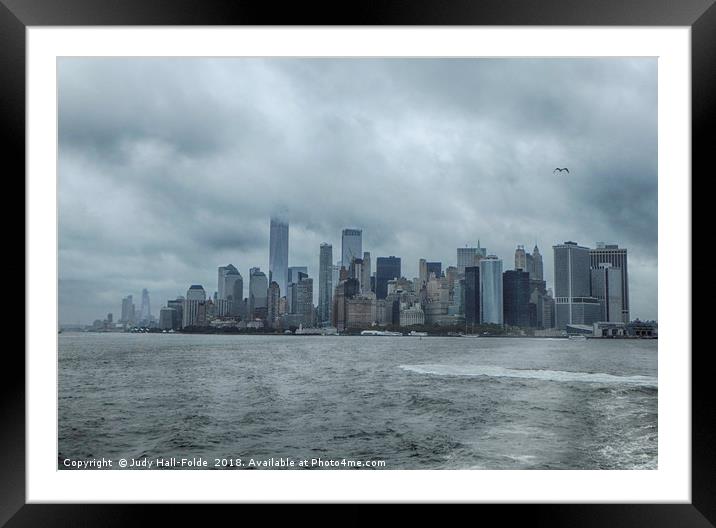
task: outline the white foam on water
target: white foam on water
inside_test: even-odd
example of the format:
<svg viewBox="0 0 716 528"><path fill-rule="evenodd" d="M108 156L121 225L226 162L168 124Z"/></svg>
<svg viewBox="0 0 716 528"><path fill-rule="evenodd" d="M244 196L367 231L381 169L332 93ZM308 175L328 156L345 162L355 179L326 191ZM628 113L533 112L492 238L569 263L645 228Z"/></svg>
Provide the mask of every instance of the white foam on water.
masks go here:
<svg viewBox="0 0 716 528"><path fill-rule="evenodd" d="M532 379L561 382L577 382L607 384L629 384L648 387L657 387L657 378L649 376L619 376L603 373L572 372L566 371L521 369L511 369L498 366L477 365L418 364L420 365L399 365L401 369L421 374L428 374L444 376L478 376Z"/></svg>

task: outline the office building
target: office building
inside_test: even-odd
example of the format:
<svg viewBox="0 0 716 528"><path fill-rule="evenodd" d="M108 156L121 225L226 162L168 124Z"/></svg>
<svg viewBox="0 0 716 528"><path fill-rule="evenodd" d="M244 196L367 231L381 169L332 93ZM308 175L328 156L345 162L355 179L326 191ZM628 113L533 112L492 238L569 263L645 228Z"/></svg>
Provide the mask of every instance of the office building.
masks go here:
<svg viewBox="0 0 716 528"><path fill-rule="evenodd" d="M386 299L388 292L388 281L391 280L401 278L401 259L398 257L390 256L388 257L378 257L376 260L376 274L375 291L377 299Z"/></svg>
<svg viewBox="0 0 716 528"><path fill-rule="evenodd" d="M333 289L333 282L332 245L327 243L320 244L319 261L319 288L318 311L319 324L323 326L329 325L331 320L332 297Z"/></svg>
<svg viewBox="0 0 716 528"><path fill-rule="evenodd" d="M362 230L349 228L342 231L342 242L341 265L348 269L349 269L351 262L354 258L361 258L363 252L362 249Z"/></svg>
<svg viewBox="0 0 716 528"><path fill-rule="evenodd" d="M515 262L514 269L518 270L522 270L527 271L527 266L526 253L523 245L518 245L515 254Z"/></svg>
<svg viewBox="0 0 716 528"><path fill-rule="evenodd" d="M122 299L121 318L120 323L126 324L133 324L135 321L135 306L133 303L133 295L129 295Z"/></svg>
<svg viewBox="0 0 716 528"><path fill-rule="evenodd" d="M542 256L536 244L531 255L532 261L532 269L527 271L530 271L530 278L535 280L544 281L543 265L543 261Z"/></svg>
<svg viewBox="0 0 716 528"><path fill-rule="evenodd" d="M530 284L529 273L521 269L508 270L503 273L503 302L504 324L511 326L523 327L536 326L536 321L531 324L530 317ZM533 319L536 319L536 303L533 309Z"/></svg>
<svg viewBox="0 0 716 528"><path fill-rule="evenodd" d="M621 270L622 321L626 323L630 322L629 293L628 271L627 260L627 248L621 248L617 245L605 244L599 241L596 248L590 250L590 267L597 270L601 264L610 264L613 268L617 268Z"/></svg>
<svg viewBox="0 0 716 528"><path fill-rule="evenodd" d="M465 316L465 321L467 325L476 325L481 323L480 310L481 305L480 298L480 267L476 266L467 266L465 269L465 277L463 281L464 288L464 293L462 293L464 299L462 309Z"/></svg>
<svg viewBox="0 0 716 528"><path fill-rule="evenodd" d="M265 319L267 315L268 301L268 279L265 274L258 267L250 268L249 277L249 308L248 319Z"/></svg>
<svg viewBox="0 0 716 528"><path fill-rule="evenodd" d="M289 225L288 221L272 217L270 220L270 237L269 260L269 274L268 281L276 281L281 292L285 292L288 282L288 266L289 244Z"/></svg>
<svg viewBox="0 0 716 528"><path fill-rule="evenodd" d="M590 256L590 248L579 246L576 242L568 241L563 244L553 246L554 256L554 278L555 320L556 328L563 330L568 325L591 325L599 320L601 316L601 306L599 300L591 295Z"/></svg>
<svg viewBox="0 0 716 528"><path fill-rule="evenodd" d="M622 284L622 273L621 269L613 267L608 263L601 263L598 268L591 268L591 290L592 296L599 299L601 307L601 316L600 321L605 322L624 323L623 302L622 295L623 291Z"/></svg>
<svg viewBox="0 0 716 528"><path fill-rule="evenodd" d="M279 319L279 305L281 296L280 293L280 287L276 281L271 281L269 285L267 297L267 310L266 325L270 328L277 328Z"/></svg>
<svg viewBox="0 0 716 528"><path fill-rule="evenodd" d="M366 294L372 291L370 277L371 279L371 256L370 252L364 252L363 255L361 285L361 294Z"/></svg>
<svg viewBox="0 0 716 528"><path fill-rule="evenodd" d="M502 277L503 269L503 261L494 255L490 255L480 260L480 315L482 323L503 325L503 281Z"/></svg>
<svg viewBox="0 0 716 528"><path fill-rule="evenodd" d="M206 326L207 322L206 313L206 293L202 285L191 285L183 302L182 313L182 328L197 326Z"/></svg>

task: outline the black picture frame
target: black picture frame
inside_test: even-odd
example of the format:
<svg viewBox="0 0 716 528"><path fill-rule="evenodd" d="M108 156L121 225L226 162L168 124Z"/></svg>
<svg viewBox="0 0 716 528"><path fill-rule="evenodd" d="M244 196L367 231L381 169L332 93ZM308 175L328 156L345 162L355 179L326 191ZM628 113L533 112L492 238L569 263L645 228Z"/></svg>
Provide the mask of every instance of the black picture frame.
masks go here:
<svg viewBox="0 0 716 528"><path fill-rule="evenodd" d="M458 25L689 26L692 32L692 173L708 177L707 160L714 145L714 111L716 104L716 7L713 0L539 0L389 0L332 4L288 2L281 6L272 2L204 0L0 0L0 119L2 123L5 183L25 181L25 33L27 26L142 25ZM714 398L707 348L693 355L690 351L668 351L692 354L692 502L688 504L578 504L480 505L512 522L519 517L533 524L555 526L716 526L716 435L714 431ZM25 362L17 347L5 347L0 416L0 526L119 526L142 524L156 507L118 504L72 505L25 505ZM341 512L342 524L368 524L358 505L351 505L356 514ZM159 512L166 523L173 514L189 520L187 507L173 507ZM336 522L335 517L311 517L311 522ZM24 184L14 197L25 196ZM425 518L421 508L416 509L419 516ZM705 259L695 266L706 266ZM32 279L25 274L25 284Z"/></svg>

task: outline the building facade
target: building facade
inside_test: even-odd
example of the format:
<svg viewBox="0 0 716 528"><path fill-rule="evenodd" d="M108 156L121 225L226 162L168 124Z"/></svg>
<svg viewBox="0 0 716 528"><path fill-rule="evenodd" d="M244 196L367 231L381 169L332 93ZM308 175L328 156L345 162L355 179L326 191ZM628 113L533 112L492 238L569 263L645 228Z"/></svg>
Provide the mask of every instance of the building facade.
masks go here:
<svg viewBox="0 0 716 528"><path fill-rule="evenodd" d="M390 256L388 257L378 257L376 260L376 271L375 292L377 299L386 299L388 292L388 281L400 278L401 276L401 261L400 257Z"/></svg>
<svg viewBox="0 0 716 528"><path fill-rule="evenodd" d="M273 217L270 220L269 274L268 281L276 281L281 292L285 292L288 282L288 266L289 244L289 225L288 221Z"/></svg>
<svg viewBox="0 0 716 528"><path fill-rule="evenodd" d="M598 299L591 296L590 253L589 248L580 246L575 242L569 241L562 244L553 246L554 256L554 274L555 324L557 329L564 330L568 324L591 325L601 317L601 306Z"/></svg>
<svg viewBox="0 0 716 528"><path fill-rule="evenodd" d="M503 324L503 281L502 277L503 269L503 261L494 255L490 255L485 258L480 260L480 297L481 305L480 312L481 322L491 324Z"/></svg>
<svg viewBox="0 0 716 528"><path fill-rule="evenodd" d="M362 254L362 230L353 228L346 228L348 229L343 229L341 243L342 243L341 254L342 259L341 264L347 269L349 269L351 262L354 258L361 258Z"/></svg>
<svg viewBox="0 0 716 528"><path fill-rule="evenodd" d="M627 249L614 244L605 244L602 242L598 242L597 247L589 252L591 268L597 269L603 264L610 264L613 268L617 268L621 270L621 275L622 321L626 323L630 322L629 292L628 267Z"/></svg>
<svg viewBox="0 0 716 528"><path fill-rule="evenodd" d="M503 273L503 298L504 324L512 326L525 327L536 326L536 322L531 325L530 316L530 273L521 269L508 270ZM533 317L536 321L536 306L535 304Z"/></svg>

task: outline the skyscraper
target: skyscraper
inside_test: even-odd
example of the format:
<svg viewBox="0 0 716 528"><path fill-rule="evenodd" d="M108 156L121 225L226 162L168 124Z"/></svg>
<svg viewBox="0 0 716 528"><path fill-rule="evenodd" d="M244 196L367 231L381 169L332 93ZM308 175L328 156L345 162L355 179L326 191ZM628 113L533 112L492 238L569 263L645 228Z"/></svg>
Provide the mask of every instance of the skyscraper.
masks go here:
<svg viewBox="0 0 716 528"><path fill-rule="evenodd" d="M396 279L401 277L401 259L398 257L391 256L389 257L377 257L376 262L376 278L375 291L377 299L385 299L387 295L387 285L389 280Z"/></svg>
<svg viewBox="0 0 716 528"><path fill-rule="evenodd" d="M465 318L466 325L471 325L480 324L481 320L480 313L480 268L477 266L467 266L465 269L464 291L459 294L464 296L463 307ZM458 298L458 304L462 301Z"/></svg>
<svg viewBox="0 0 716 528"><path fill-rule="evenodd" d="M621 271L622 322L626 323L630 322L629 291L628 281L627 252L627 248L621 248L617 245L605 244L602 242L597 242L597 248L590 250L590 267L597 270L601 264L610 264L614 268L619 268Z"/></svg>
<svg viewBox="0 0 716 528"><path fill-rule="evenodd" d="M309 327L314 325L313 287L313 279L309 277L302 277L297 284L295 304L296 304L296 309L295 313L301 314L302 318L302 324Z"/></svg>
<svg viewBox="0 0 716 528"><path fill-rule="evenodd" d="M531 276L532 279L541 281L544 280L543 267L543 263L542 256L536 244L532 252L533 266L533 276Z"/></svg>
<svg viewBox="0 0 716 528"><path fill-rule="evenodd" d="M278 325L279 308L280 292L280 287L276 281L272 281L269 285L267 299L267 312L266 323L269 328L276 328Z"/></svg>
<svg viewBox="0 0 716 528"><path fill-rule="evenodd" d="M270 237L269 260L269 281L276 281L283 296L286 290L288 279L289 230L289 225L287 221L272 217L270 221Z"/></svg>
<svg viewBox="0 0 716 528"><path fill-rule="evenodd" d="M431 273L434 273L436 278L441 277L442 273L442 262L426 262L426 269L428 280Z"/></svg>
<svg viewBox="0 0 716 528"><path fill-rule="evenodd" d="M255 267L250 269L249 276L249 317L263 319L267 316L268 294L268 280L265 274L259 268Z"/></svg>
<svg viewBox="0 0 716 528"><path fill-rule="evenodd" d="M240 275L237 268L233 264L229 264L226 266L222 266L218 267L217 297L219 299L227 299L229 295L233 295L233 292L226 290L226 283L225 279L227 275Z"/></svg>
<svg viewBox="0 0 716 528"><path fill-rule="evenodd" d="M508 270L503 273L503 303L504 323L511 326L526 327L530 326L530 281L528 272L520 269Z"/></svg>
<svg viewBox="0 0 716 528"><path fill-rule="evenodd" d="M591 296L590 278L590 248L580 246L575 242L568 241L563 244L553 246L554 256L555 312L555 327L562 330L569 324L578 324L589 325L598 321L601 315L601 308L598 299Z"/></svg>
<svg viewBox="0 0 716 528"><path fill-rule="evenodd" d="M121 323L130 323L130 324L135 322L135 307L133 303L133 295L129 295L122 299L121 319L120 320Z"/></svg>
<svg viewBox="0 0 716 528"><path fill-rule="evenodd" d="M419 267L418 265L419 272L418 277L420 282L420 286L427 284L428 277L427 264L426 259L421 258L419 261Z"/></svg>
<svg viewBox="0 0 716 528"><path fill-rule="evenodd" d="M621 269L613 267L608 263L602 263L599 268L592 268L591 273L591 291L593 296L599 299L601 307L601 321L610 322L623 322L622 275Z"/></svg>
<svg viewBox="0 0 716 528"><path fill-rule="evenodd" d="M142 297L139 320L144 323L150 322L151 318L151 314L149 294L146 288L142 290Z"/></svg>
<svg viewBox="0 0 716 528"><path fill-rule="evenodd" d="M487 254L486 248L482 248L478 239L477 247L471 247L457 248L457 263L458 273L461 275L465 273L465 267L470 266L478 266L481 259L486 258Z"/></svg>
<svg viewBox="0 0 716 528"><path fill-rule="evenodd" d="M332 245L327 243L320 244L319 267L319 299L318 312L319 322L322 326L330 324L331 316L333 285Z"/></svg>
<svg viewBox="0 0 716 528"><path fill-rule="evenodd" d="M183 302L182 318L182 327L203 326L206 324L206 293L202 285L191 285Z"/></svg>
<svg viewBox="0 0 716 528"><path fill-rule="evenodd" d="M526 253L523 245L518 245L515 254L515 262L514 269L527 271L527 264Z"/></svg>
<svg viewBox="0 0 716 528"><path fill-rule="evenodd" d="M503 261L494 255L490 255L485 258L480 260L480 283L481 319L483 323L498 324L503 324L503 281L502 277L503 269Z"/></svg>
<svg viewBox="0 0 716 528"><path fill-rule="evenodd" d="M342 234L342 265L347 269L349 269L351 262L353 258L361 258L362 252L362 230L358 229L349 228L347 229L343 229Z"/></svg>
<svg viewBox="0 0 716 528"><path fill-rule="evenodd" d="M301 277L301 273L308 277L308 271L307 266L292 266L288 268L288 283L298 283ZM280 293L285 296L287 292L283 291Z"/></svg>
<svg viewBox="0 0 716 528"><path fill-rule="evenodd" d="M371 276L371 256L370 252L364 252L363 255L362 273L361 284L361 293L365 294L372 291L371 288L370 278Z"/></svg>

